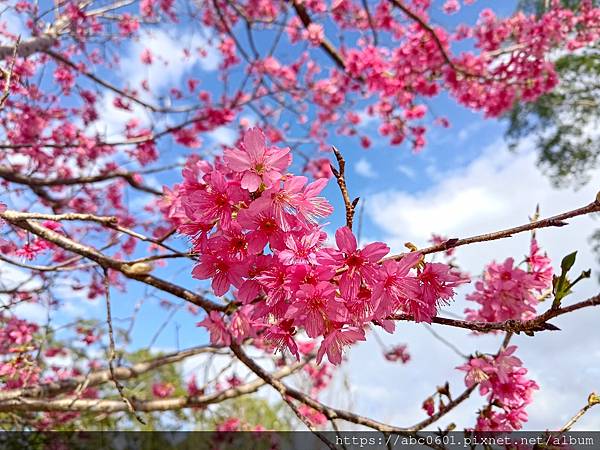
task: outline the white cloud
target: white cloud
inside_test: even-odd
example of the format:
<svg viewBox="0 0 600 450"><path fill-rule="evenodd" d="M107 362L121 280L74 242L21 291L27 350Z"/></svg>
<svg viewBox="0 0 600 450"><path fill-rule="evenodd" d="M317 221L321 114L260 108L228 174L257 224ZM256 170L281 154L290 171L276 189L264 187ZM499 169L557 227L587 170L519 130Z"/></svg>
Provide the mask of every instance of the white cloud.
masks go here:
<svg viewBox="0 0 600 450"><path fill-rule="evenodd" d="M376 174L371 164L367 159L363 157L357 161L354 167L356 173L364 177L369 178L375 178Z"/></svg>
<svg viewBox="0 0 600 450"><path fill-rule="evenodd" d="M196 66L205 71L213 71L217 69L220 61L219 55L216 49L208 43L206 38L194 33L170 33L162 29L148 31L142 35L139 41L131 43L126 56L121 60L120 73L133 87L138 87L143 80L148 80L150 91L154 91L180 84L184 75L190 73ZM147 65L141 63L140 56L145 49L149 50L153 56L153 64ZM189 55L184 54L184 49L189 50ZM200 50L206 52L204 56L200 54ZM182 86L182 90L187 88Z"/></svg>
<svg viewBox="0 0 600 450"><path fill-rule="evenodd" d="M164 94L165 89L173 87L185 92L188 88L184 76L198 78L197 68L207 72L216 70L220 62L219 52L209 43L208 38L186 30L174 32L163 29L154 29L142 33L140 39L131 43L122 56L115 74L120 80L117 85L122 86L126 85L136 90L138 98L152 104L157 104L157 98ZM115 93L106 91L98 103L99 118L95 123L95 129L104 135L115 138L123 133L124 124L135 117L144 126L151 125L151 118L147 109L137 103L126 100L130 105L131 111L116 108L113 104ZM153 57L153 63L149 65L141 63L141 54L146 49L150 51ZM147 89L142 88L143 81L147 81ZM161 124L154 122L154 127ZM187 55L184 50L190 51Z"/></svg>
<svg viewBox="0 0 600 450"><path fill-rule="evenodd" d="M417 176L415 170L407 165L399 165L397 168L398 171L407 177L411 179L413 179Z"/></svg>
<svg viewBox="0 0 600 450"><path fill-rule="evenodd" d="M403 242L410 241L423 248L433 232L452 237L464 237L526 223L539 202L543 217L588 205L595 197L600 179L600 169L594 172L590 184L578 191L556 190L536 167L536 156L532 148L524 148L522 152L512 154L500 141L484 151L480 157L465 167L439 174L430 188L415 194L393 190L378 193L370 197L366 212L381 231L379 239L391 244L395 252L403 251ZM424 326L400 322L394 335L379 333L386 345L406 342L414 359L406 366L385 362L375 339L371 335L366 343L352 349L345 371L351 384L354 409L359 413L400 426L410 426L425 417L420 404L448 379L454 396L464 389L462 373L453 368L462 363L461 358L429 334ZM518 336L512 340L519 346L518 355L542 389L534 395L534 402L528 409L530 417L527 428L532 430L560 427L585 404L588 394L599 389L600 359L600 332L597 324L600 310L589 309L552 320L562 331L540 333L534 337ZM538 240L558 267L561 258L575 249L579 250L574 272L598 266L586 240L600 222L590 217L571 218L567 227L538 230ZM484 265L494 259L501 260L509 256L519 257L527 253L530 235L525 233L507 239L457 248L457 258L461 267L474 274L481 273ZM475 336L460 330L435 326L435 330L467 354L476 350L494 352L499 344L500 336ZM474 393L466 403L449 414L436 427L454 422L460 427L473 426L476 412L486 401ZM577 286L569 302L581 301L599 292L595 276ZM599 429L600 413L592 411L578 423L577 429ZM473 286L465 286L447 310L461 315L467 303L463 297ZM542 304L539 310L545 310L549 305Z"/></svg>
<svg viewBox="0 0 600 450"><path fill-rule="evenodd" d="M11 34L18 36L21 36L22 40L27 38L30 34L30 33L23 20L21 15L15 13L13 9L6 9L0 13L0 19L6 27L6 31ZM0 45L5 45L8 41L5 36L0 36Z"/></svg>
<svg viewBox="0 0 600 450"><path fill-rule="evenodd" d="M221 126L207 133L207 134L215 143L224 145L231 146L236 142L237 137L237 133L234 129L225 126Z"/></svg>

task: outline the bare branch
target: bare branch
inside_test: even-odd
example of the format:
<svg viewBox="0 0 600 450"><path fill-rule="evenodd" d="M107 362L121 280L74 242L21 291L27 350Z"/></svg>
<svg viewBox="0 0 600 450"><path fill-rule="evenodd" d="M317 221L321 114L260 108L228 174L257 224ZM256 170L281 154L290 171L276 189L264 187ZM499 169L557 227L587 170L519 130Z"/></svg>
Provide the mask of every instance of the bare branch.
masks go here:
<svg viewBox="0 0 600 450"><path fill-rule="evenodd" d="M68 397L54 400L25 398L13 399L0 403L0 412L33 411L75 411L109 413L128 411L128 407L120 400L86 399L74 399ZM225 390L205 395L161 399L144 401L135 399L130 400L137 411L144 412L178 410L185 408L199 407L222 402L229 399L253 393L266 384L262 379L256 380ZM283 368L270 375L275 381L294 373L305 365L305 361Z"/></svg>
<svg viewBox="0 0 600 450"><path fill-rule="evenodd" d="M346 224L348 228L352 229L355 210L355 208L359 200L359 197L351 201L349 195L345 178L345 161L340 151L334 146L331 147L337 160L339 169L337 169L331 164L331 169L336 179L342 195L346 212Z"/></svg>
<svg viewBox="0 0 600 450"><path fill-rule="evenodd" d="M560 227L568 225L565 220L575 217L600 212L600 202L597 198L595 201L583 207L544 219L533 221L523 225L499 231L474 236L462 239L453 238L439 244L418 250L423 255L445 251L454 248L470 244L508 238L516 234L537 229L553 227ZM409 253L403 253L386 257L381 261L390 260L400 260Z"/></svg>

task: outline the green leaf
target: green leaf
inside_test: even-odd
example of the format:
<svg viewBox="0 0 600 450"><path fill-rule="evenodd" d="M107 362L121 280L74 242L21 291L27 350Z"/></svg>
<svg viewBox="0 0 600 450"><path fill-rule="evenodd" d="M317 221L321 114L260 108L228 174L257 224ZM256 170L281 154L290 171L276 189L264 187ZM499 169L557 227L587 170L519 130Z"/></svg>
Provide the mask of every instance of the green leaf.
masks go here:
<svg viewBox="0 0 600 450"><path fill-rule="evenodd" d="M577 251L574 252L564 257L561 263L561 268L564 274L565 274L572 268L574 264L576 259Z"/></svg>

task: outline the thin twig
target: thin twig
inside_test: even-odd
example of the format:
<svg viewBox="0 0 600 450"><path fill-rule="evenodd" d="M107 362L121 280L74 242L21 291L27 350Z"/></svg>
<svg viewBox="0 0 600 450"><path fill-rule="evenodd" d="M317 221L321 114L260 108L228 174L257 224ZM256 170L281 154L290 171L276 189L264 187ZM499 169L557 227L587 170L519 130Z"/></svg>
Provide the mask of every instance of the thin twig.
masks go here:
<svg viewBox="0 0 600 450"><path fill-rule="evenodd" d="M108 328L109 340L109 358L108 362L111 378L122 400L127 406L129 410L141 424L145 425L146 423L136 411L134 406L124 393L124 388L115 375L114 362L116 356L116 352L112 321L110 295L110 286L108 268L103 268L104 276L104 281L106 305L106 319Z"/></svg>
<svg viewBox="0 0 600 450"><path fill-rule="evenodd" d="M570 430L591 408L600 403L600 398L597 394L593 393L589 395L587 404L576 414L561 428L560 432L566 432Z"/></svg>
<svg viewBox="0 0 600 450"><path fill-rule="evenodd" d="M345 178L345 161L340 151L334 146L332 146L332 150L337 160L339 169L337 169L332 165L330 165L333 173L336 179L342 195L346 212L346 224L349 229L352 229L355 210L355 208L359 200L359 198L351 200L349 195Z"/></svg>
<svg viewBox="0 0 600 450"><path fill-rule="evenodd" d="M8 71L2 70L2 73L5 79L5 84L2 96L0 98L0 110L3 109L6 102L10 94L10 86L11 82L17 55L18 50L20 43L21 37L19 36L16 41L14 47L11 64Z"/></svg>

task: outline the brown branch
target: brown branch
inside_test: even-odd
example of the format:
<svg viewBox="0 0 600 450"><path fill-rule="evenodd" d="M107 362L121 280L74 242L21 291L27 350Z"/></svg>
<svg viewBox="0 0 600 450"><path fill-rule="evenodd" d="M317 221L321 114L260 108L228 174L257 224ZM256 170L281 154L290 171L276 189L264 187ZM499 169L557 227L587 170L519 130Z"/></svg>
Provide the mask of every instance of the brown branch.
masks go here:
<svg viewBox="0 0 600 450"><path fill-rule="evenodd" d="M403 4L401 0L389 0L394 6L404 12L409 18L417 23L425 30L426 30L433 40L441 54L445 62L453 69L459 72L462 72L462 70L456 66L448 54L443 44L437 35L434 29L419 15Z"/></svg>
<svg viewBox="0 0 600 450"><path fill-rule="evenodd" d="M50 214L40 213L33 213L10 211L5 211L4 215L8 215L19 220L24 219L62 221L88 221L98 223L113 230L121 232L143 241L152 243L162 247L172 252L178 257L189 257L193 259L191 255L182 253L163 243L165 239L157 239L151 238L125 227L118 225L118 218L114 216L99 216L91 214L79 213ZM121 262L124 264L134 264L141 261L137 260L133 261ZM48 269L38 269L45 271Z"/></svg>
<svg viewBox="0 0 600 450"><path fill-rule="evenodd" d="M46 51L52 47L57 41L56 36L49 34L45 34L40 36L21 42L16 53L17 56L25 58L33 54ZM12 56L15 48L15 45L5 45L0 47L0 60L6 59Z"/></svg>
<svg viewBox="0 0 600 450"><path fill-rule="evenodd" d="M320 46L325 52L334 62L339 68L345 71L346 67L344 59L331 42L326 38L321 41ZM304 5L300 3L295 0L292 0L292 5L296 13L300 19L303 24L305 28L308 28L312 21Z"/></svg>
<svg viewBox="0 0 600 450"><path fill-rule="evenodd" d="M127 98L133 102L154 112L174 112L169 108L163 108L150 104L131 94L117 87L79 66L60 54L50 49L45 49L44 53L61 63L73 69L98 84L120 96Z"/></svg>
<svg viewBox="0 0 600 450"><path fill-rule="evenodd" d="M13 168L0 166L0 177L8 181L22 185L42 187L55 186L69 186L85 184L89 184L101 182L119 178L123 179L132 187L139 190L159 196L163 195L162 191L157 190L148 186L144 185L136 180L134 173L121 171L103 174L70 178L57 178L45 179L37 177L31 177L17 173Z"/></svg>
<svg viewBox="0 0 600 450"><path fill-rule="evenodd" d="M362 0L363 9L365 10L370 28L373 36L373 43L376 47L378 44L378 34L376 29L374 20L369 8L368 4L368 0Z"/></svg>
<svg viewBox="0 0 600 450"><path fill-rule="evenodd" d="M462 239L453 238L439 244L418 250L423 255L439 252L458 247L470 244L507 238L511 237L516 234L537 229L552 227L561 227L568 224L565 220L575 217L598 212L600 211L600 200L596 199L595 201L583 207L544 219L533 221L523 225L495 232L470 237ZM403 254L392 255L385 258L381 261L392 260L400 260L409 253L401 253Z"/></svg>
<svg viewBox="0 0 600 450"><path fill-rule="evenodd" d="M355 208L360 198L355 198L352 202L350 199L345 178L345 161L340 151L335 146L331 146L338 163L339 169L330 164L331 169L336 179L342 195L344 202L346 213L346 226L352 230Z"/></svg>
<svg viewBox="0 0 600 450"><path fill-rule="evenodd" d="M41 398L63 394L73 391L85 383L88 387L92 387L107 383L112 380L110 370L106 369L88 373L90 374L76 376L65 380L61 380L42 384L30 387L10 390L0 392L0 403L10 400L26 397L32 399ZM216 347L208 346L204 345L191 348L150 359L146 361L135 364L129 367L121 366L113 368L114 378L121 381L132 379L163 366L177 363L192 356L205 353L220 354L221 350Z"/></svg>
<svg viewBox="0 0 600 450"><path fill-rule="evenodd" d="M67 398L53 400L26 398L13 399L0 403L0 412L13 412L22 411L26 412L37 411L73 411L111 413L128 411L127 406L120 400L86 399ZM137 411L144 412L178 410L185 408L201 407L255 392L266 384L261 378L236 387L205 395L151 400L147 401L132 399L132 403ZM276 381L295 372L304 366L307 362L301 362L285 367L270 375Z"/></svg>
<svg viewBox="0 0 600 450"><path fill-rule="evenodd" d="M586 300L565 307L551 308L542 314L532 319L524 321L514 320L508 320L500 322L467 321L440 317L431 318L433 323L485 333L496 331L504 331L518 334L522 332L530 333L549 330L558 332L559 328L547 322L551 319L583 308L592 307L600 305L600 294ZM391 320L406 321L415 321L412 316L405 314L398 314L387 317Z"/></svg>
<svg viewBox="0 0 600 450"><path fill-rule="evenodd" d="M112 322L110 294L110 286L108 269L104 267L104 283L106 307L106 320L108 328L109 342L109 359L108 361L110 377L114 384L122 401L127 407L128 411L135 417L137 421L144 425L147 424L146 423L137 412L135 407L130 399L126 395L124 391L124 387L115 376L114 367L114 363L116 356L116 347Z"/></svg>
<svg viewBox="0 0 600 450"><path fill-rule="evenodd" d="M406 435L413 435L405 428L395 427L351 412L330 407L321 403L304 393L288 386L280 381L275 379L265 370L246 354L239 345L233 343L230 347L238 359L260 378L277 390L281 395L288 396L322 413L330 420L341 419L376 430L383 432L396 433Z"/></svg>
<svg viewBox="0 0 600 450"><path fill-rule="evenodd" d="M14 44L14 48L11 63L9 69L7 70L2 69L2 75L5 80L5 84L3 92L0 98L0 110L3 109L6 102L10 94L10 86L14 70L14 67L19 46L20 42L20 35Z"/></svg>
<svg viewBox="0 0 600 450"><path fill-rule="evenodd" d="M183 299L203 308L207 311L226 311L226 306L211 301L187 289L147 273L134 270L127 261L116 260L107 256L90 246L86 246L41 225L27 218L28 214L11 211L6 211L0 215L5 221L24 230L28 231L66 250L80 255L97 263L102 267L120 272L128 278L136 280Z"/></svg>
<svg viewBox="0 0 600 450"><path fill-rule="evenodd" d="M598 404L600 404L600 398L596 393L591 393L588 398L587 404L582 408L561 428L560 432L568 432L586 413L588 411L593 407Z"/></svg>

